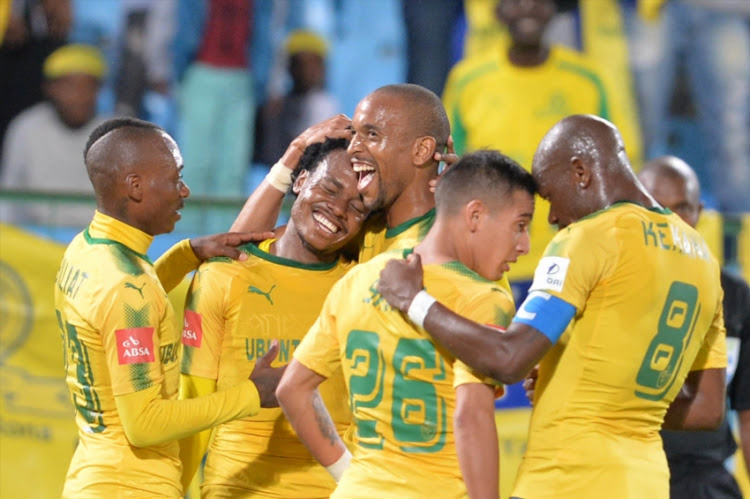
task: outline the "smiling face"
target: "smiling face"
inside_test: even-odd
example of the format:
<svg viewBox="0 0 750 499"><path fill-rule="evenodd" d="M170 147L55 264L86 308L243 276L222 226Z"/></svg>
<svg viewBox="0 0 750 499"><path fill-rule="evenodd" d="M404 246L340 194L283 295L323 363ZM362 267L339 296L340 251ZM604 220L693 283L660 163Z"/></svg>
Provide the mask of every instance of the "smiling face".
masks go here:
<svg viewBox="0 0 750 499"><path fill-rule="evenodd" d="M518 257L529 253L530 245L528 227L532 219L534 208L534 197L526 191L521 189L515 189L509 200L504 201L497 207L488 206L482 221L471 236L471 244L473 249L472 264L472 269L484 278L495 281L499 279L510 269L510 265L517 261Z"/></svg>
<svg viewBox="0 0 750 499"><path fill-rule="evenodd" d="M371 210L387 209L406 188L414 176L415 170L411 160L414 137L409 122L407 107L402 98L383 92L376 91L361 101L355 111L352 121L354 135L348 149L353 169L358 175L358 189L361 194L366 207Z"/></svg>
<svg viewBox="0 0 750 499"><path fill-rule="evenodd" d="M307 250L320 255L325 255L337 252L357 234L367 216L368 212L357 189L358 176L351 167L349 156L344 149L337 149L330 152L312 172L303 171L295 182L294 189L298 196L291 210L291 218L297 233L303 245Z"/></svg>
<svg viewBox="0 0 750 499"><path fill-rule="evenodd" d="M142 180L143 198L141 202L141 226L143 231L151 235L168 233L174 230L175 224L181 217L180 211L184 206L184 200L191 192L182 179L183 159L176 143L166 132L154 132L154 139L148 141L146 160L140 169Z"/></svg>

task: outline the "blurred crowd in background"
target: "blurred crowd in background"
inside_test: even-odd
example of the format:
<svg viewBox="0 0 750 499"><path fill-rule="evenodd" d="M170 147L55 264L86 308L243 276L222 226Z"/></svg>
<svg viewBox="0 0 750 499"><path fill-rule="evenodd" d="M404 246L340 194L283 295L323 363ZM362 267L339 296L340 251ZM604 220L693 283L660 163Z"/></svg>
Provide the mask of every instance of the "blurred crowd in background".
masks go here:
<svg viewBox="0 0 750 499"><path fill-rule="evenodd" d="M522 11L502 25L496 0L12 0L0 14L3 35L0 54L0 135L3 141L0 186L7 190L91 195L80 152L91 129L111 115L132 115L157 123L175 137L186 159L184 173L196 205L218 209L189 211L182 229L213 233L228 228L239 205L296 136L308 126L339 112L351 115L358 100L377 87L394 82L416 82L444 97L459 152L485 146L500 148L530 169L530 153L514 154L519 139L534 147L542 135L514 138L506 133L486 143L472 127L471 118L502 134L494 120L505 120L507 130L525 119L544 124L528 100L545 93L544 82L560 76L548 67L540 83L527 84L527 74L514 75L513 68L555 66L585 76L593 90L575 83L581 95L545 94L550 113L598 112L621 128L633 165L669 152L686 160L699 172L705 205L728 214L750 211L750 2L742 0L503 0ZM463 98L473 61L506 57L499 44L533 35L535 19L549 51L539 62L509 59L509 82L490 100L483 91ZM15 202L15 210L3 207L3 221L83 227L90 218L91 209L37 208ZM598 98L594 111L572 102L584 95ZM538 5L555 4L549 21ZM472 105L492 111L480 116L467 107ZM505 98L515 102L515 107L502 106Z"/></svg>

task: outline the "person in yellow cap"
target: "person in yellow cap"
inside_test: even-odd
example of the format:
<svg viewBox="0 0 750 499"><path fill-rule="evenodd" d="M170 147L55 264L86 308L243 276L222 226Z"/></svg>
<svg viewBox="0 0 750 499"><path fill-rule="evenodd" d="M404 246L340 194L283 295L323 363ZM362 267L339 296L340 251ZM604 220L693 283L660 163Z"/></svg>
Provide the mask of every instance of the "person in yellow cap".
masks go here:
<svg viewBox="0 0 750 499"><path fill-rule="evenodd" d="M309 30L295 30L286 38L285 50L288 61L288 72L291 79L291 90L281 98L271 99L261 108L258 117L256 143L256 161L268 165L272 164L283 155L288 145L302 132L310 126L338 114L340 106L334 96L325 89L326 58L329 44L319 35Z"/></svg>
<svg viewBox="0 0 750 499"><path fill-rule="evenodd" d="M0 185L5 188L55 192L94 193L83 164L82 152L89 134L106 118L96 115L97 98L101 81L106 72L106 62L98 49L92 46L72 44L58 48L46 58L43 65L44 80L43 89L46 100L27 109L10 122L3 145ZM93 199L85 205L59 205L21 204L0 207L0 220L13 223L50 224L78 227L86 226L92 215L94 207Z"/></svg>

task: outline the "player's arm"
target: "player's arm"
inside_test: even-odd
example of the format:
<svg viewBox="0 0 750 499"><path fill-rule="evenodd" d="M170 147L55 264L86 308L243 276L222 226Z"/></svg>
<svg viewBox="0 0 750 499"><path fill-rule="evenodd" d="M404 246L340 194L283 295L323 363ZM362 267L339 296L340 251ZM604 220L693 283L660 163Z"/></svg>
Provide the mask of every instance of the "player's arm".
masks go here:
<svg viewBox="0 0 750 499"><path fill-rule="evenodd" d="M453 312L422 291L422 270L419 255L415 255L411 260L390 260L382 272L378 287L382 295L390 305L404 312L415 323L422 321L425 330L456 357L481 374L506 384L518 382L526 376L563 333L575 314L575 307L556 297L543 292L532 293L521 306L516 316L504 334L492 328L467 319ZM414 299L420 293L420 299Z"/></svg>
<svg viewBox="0 0 750 499"><path fill-rule="evenodd" d="M279 384L276 394L280 405L290 423L300 439L308 449L313 457L321 463L337 481L349 463L351 456L345 445L337 433L336 428L317 388L326 378L305 366L296 359L293 359Z"/></svg>
<svg viewBox="0 0 750 499"><path fill-rule="evenodd" d="M291 177L293 171L297 166L306 148L313 143L322 142L327 138L351 138L351 120L342 113L329 119L310 127L292 141L282 157L271 169L265 178L247 200L230 230L235 231L265 231L273 229L279 216L284 197L292 184Z"/></svg>
<svg viewBox="0 0 750 499"><path fill-rule="evenodd" d="M739 432L744 460L747 474L750 476L750 409L738 412L739 428Z"/></svg>
<svg viewBox="0 0 750 499"><path fill-rule="evenodd" d="M174 245L161 256L154 264L157 275L165 290L169 292L177 286L188 273L194 271L202 262L214 257L223 256L242 261L248 257L235 247L249 242L262 241L274 237L272 232L259 232L257 233L229 233L204 236L182 241Z"/></svg>
<svg viewBox="0 0 750 499"><path fill-rule="evenodd" d="M207 429L193 434L180 440L180 458L183 464L182 481L183 491L188 489L207 449L211 434L211 429ZM180 399L193 399L202 397L210 394L216 392L216 380L183 374L180 374Z"/></svg>
<svg viewBox="0 0 750 499"><path fill-rule="evenodd" d="M466 383L456 387L456 407L454 415L454 427L458 459L469 497L473 499L480 498L489 498L496 499L499 495L499 479L498 475L499 461L498 440L494 415L495 387L480 383Z"/></svg>
<svg viewBox="0 0 750 499"><path fill-rule="evenodd" d="M671 430L713 430L719 426L724 416L726 380L725 368L716 368L696 371L691 371L688 375L684 384L677 396L670 406L665 416L663 428Z"/></svg>

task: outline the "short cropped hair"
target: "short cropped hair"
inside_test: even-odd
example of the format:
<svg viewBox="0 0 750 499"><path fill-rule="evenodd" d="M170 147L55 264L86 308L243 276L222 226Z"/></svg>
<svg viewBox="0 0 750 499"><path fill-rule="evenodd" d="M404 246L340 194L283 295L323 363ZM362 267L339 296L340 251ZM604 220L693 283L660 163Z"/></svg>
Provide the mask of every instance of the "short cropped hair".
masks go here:
<svg viewBox="0 0 750 499"><path fill-rule="evenodd" d="M309 174L316 170L317 168L330 153L336 150L347 150L350 140L342 138L334 139L330 138L326 138L324 142L313 143L305 149L297 167L292 174L292 183L295 182L301 171L307 170Z"/></svg>
<svg viewBox="0 0 750 499"><path fill-rule="evenodd" d="M103 122L92 131L86 143L83 154L85 159L91 147L100 139L105 135L114 130L127 127L141 130L156 131L165 131L160 127L150 122L130 117L118 117Z"/></svg>
<svg viewBox="0 0 750 499"><path fill-rule="evenodd" d="M497 151L491 150L480 150L475 152L466 154L443 174L438 183L435 195L437 212L449 215L455 214L472 199L478 199L488 202L507 202L515 191L519 190L527 192L532 196L537 193L537 186L531 174L525 170L515 161Z"/></svg>
<svg viewBox="0 0 750 499"><path fill-rule="evenodd" d="M441 100L435 93L428 89L419 85L406 83L387 85L379 88L374 92L397 96L404 101L404 106L408 108L411 129L416 136L430 136L435 138L437 151L441 151L446 147L448 138L450 134L450 122Z"/></svg>

